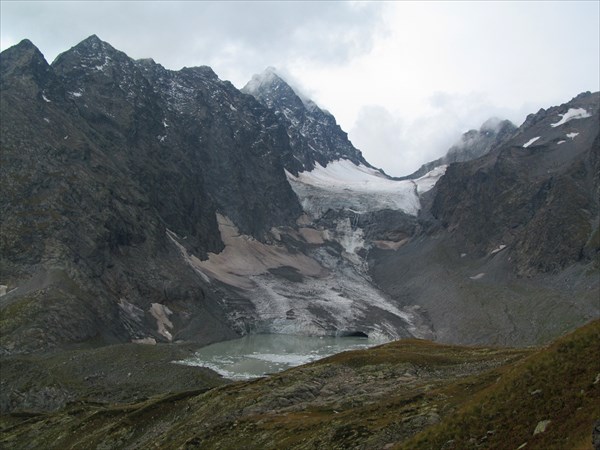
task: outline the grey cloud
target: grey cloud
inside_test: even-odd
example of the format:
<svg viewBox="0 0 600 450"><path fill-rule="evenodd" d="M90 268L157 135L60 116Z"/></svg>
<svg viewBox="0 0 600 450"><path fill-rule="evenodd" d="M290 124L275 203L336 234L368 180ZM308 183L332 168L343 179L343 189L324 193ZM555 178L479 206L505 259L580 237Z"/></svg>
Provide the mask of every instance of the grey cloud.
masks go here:
<svg viewBox="0 0 600 450"><path fill-rule="evenodd" d="M470 129L479 129L483 123L491 119L490 126L499 119L507 118L519 126L521 111L504 109L493 106L481 95L472 93L463 95L441 92L436 92L428 99L433 111L428 114L414 118L409 110L393 114L382 106L372 105L361 108L354 126L349 133L351 140L363 153L366 159L374 165L385 169L389 174L397 176L407 175L419 168L421 164L434 160L446 154L450 147L459 141L461 134Z"/></svg>
<svg viewBox="0 0 600 450"><path fill-rule="evenodd" d="M94 34L135 58L151 57L167 67L177 69L185 65L223 65L235 63L231 73L238 75L271 65L282 66L289 60L299 59L322 64L341 64L371 48L375 31L381 28L382 5L376 3L359 6L344 2L2 2L2 36L14 40L29 38L51 59L58 53L65 50L64 41L74 45L89 35ZM40 22L46 23L48 27L39 27Z"/></svg>

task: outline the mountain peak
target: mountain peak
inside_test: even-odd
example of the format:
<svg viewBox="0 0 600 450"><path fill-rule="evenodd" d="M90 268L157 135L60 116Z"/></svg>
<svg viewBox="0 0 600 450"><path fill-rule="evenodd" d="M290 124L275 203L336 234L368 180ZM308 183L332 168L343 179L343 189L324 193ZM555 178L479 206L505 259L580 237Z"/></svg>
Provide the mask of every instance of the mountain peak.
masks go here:
<svg viewBox="0 0 600 450"><path fill-rule="evenodd" d="M24 39L14 46L15 49L26 50L37 50L39 53L39 49L28 39Z"/></svg>
<svg viewBox="0 0 600 450"><path fill-rule="evenodd" d="M279 75L274 67L268 66L262 73L253 75L251 79L242 89L242 91L254 96L263 95L268 92L275 91L280 91L277 96L281 96L282 93L300 98L291 86Z"/></svg>
<svg viewBox="0 0 600 450"><path fill-rule="evenodd" d="M121 60L122 63L130 59L128 56L113 47L108 43L100 39L97 35L94 34L80 42L70 49L58 55L52 64L54 66L72 57L90 64L97 62L104 63L112 59L115 60Z"/></svg>
<svg viewBox="0 0 600 450"><path fill-rule="evenodd" d="M181 74L189 74L198 75L204 78L216 80L219 79L218 76L210 66L202 65L203 66L185 67L181 69Z"/></svg>
<svg viewBox="0 0 600 450"><path fill-rule="evenodd" d="M35 59L36 60L45 60L43 55L37 47L28 39L23 39L17 44L7 49L2 52L3 58L3 63L8 57L9 59L15 55L20 55L21 58L25 57L29 60Z"/></svg>
<svg viewBox="0 0 600 450"><path fill-rule="evenodd" d="M277 73L276 69L268 66L262 73L254 75L250 81L242 88L242 92L252 95L255 99L278 115L287 128L293 153L283 157L285 168L291 173L296 175L300 172L314 169L316 162L325 167L329 162L341 159L347 159L357 165L362 164L368 167L372 167L348 139L346 134L339 126L332 115L319 107L316 103L299 93Z"/></svg>
<svg viewBox="0 0 600 450"><path fill-rule="evenodd" d="M2 76L3 85L7 81L10 74L27 78L32 77L37 84L43 85L48 76L49 66L43 55L37 47L29 39L24 39L17 44L9 48L2 52L2 57L0 61L0 72ZM13 77L14 80L18 79Z"/></svg>
<svg viewBox="0 0 600 450"><path fill-rule="evenodd" d="M74 48L86 54L101 55L111 55L119 53L123 53L116 49L111 45L107 42L100 39L97 35L93 34L79 43Z"/></svg>
<svg viewBox="0 0 600 450"><path fill-rule="evenodd" d="M79 47L95 49L100 49L104 50L109 48L115 50L108 43L100 39L96 34L93 34L88 37L75 46Z"/></svg>

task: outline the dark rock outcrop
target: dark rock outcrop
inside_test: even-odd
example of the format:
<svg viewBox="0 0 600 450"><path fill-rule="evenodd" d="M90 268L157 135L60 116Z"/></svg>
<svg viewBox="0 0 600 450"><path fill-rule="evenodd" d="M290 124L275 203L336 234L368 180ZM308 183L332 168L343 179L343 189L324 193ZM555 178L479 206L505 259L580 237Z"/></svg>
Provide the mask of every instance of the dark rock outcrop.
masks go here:
<svg viewBox="0 0 600 450"><path fill-rule="evenodd" d="M475 252L481 256L502 245L508 246L519 274L531 274L541 272L556 272L582 259L589 259L592 252L588 244L597 232L599 208L598 201L599 186L598 182L600 145L599 114L599 94L588 94L577 97L565 104L529 116L513 138L482 158L467 163L451 165L436 187L436 193L431 212L464 248L466 252ZM570 120L561 125L556 125L569 110L585 111L584 117Z"/></svg>

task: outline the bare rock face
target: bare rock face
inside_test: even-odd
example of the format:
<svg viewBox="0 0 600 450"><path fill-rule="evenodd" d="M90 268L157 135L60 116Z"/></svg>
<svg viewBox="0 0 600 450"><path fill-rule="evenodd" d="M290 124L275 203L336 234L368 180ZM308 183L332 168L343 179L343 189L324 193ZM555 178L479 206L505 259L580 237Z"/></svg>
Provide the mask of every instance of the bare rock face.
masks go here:
<svg viewBox="0 0 600 450"><path fill-rule="evenodd" d="M218 300L223 296L191 270L166 234L168 230L181 238L186 250L200 257L223 249L215 212L226 213L241 231L260 240L272 226L292 224L302 211L283 171L279 150L289 148L289 138L273 113L204 67L171 72L148 60L135 61L93 35L61 55L50 65L28 40L1 53L2 132L1 202L2 238L0 245L2 282L10 293L3 297L3 343L7 352L22 351L97 338L103 343L150 337L159 341L189 339L205 342L236 336ZM172 312L171 340L152 315L152 304L162 304Z"/></svg>
<svg viewBox="0 0 600 450"><path fill-rule="evenodd" d="M597 250L590 249L591 241L598 228L598 182L600 145L599 122L599 94L581 94L566 104L530 115L513 138L484 157L469 163L451 165L438 185L431 212L456 239L464 245L465 251L483 254L490 252L500 244L508 246L519 274L560 271L571 264L591 257ZM561 123L563 117L573 117Z"/></svg>
<svg viewBox="0 0 600 450"><path fill-rule="evenodd" d="M599 222L600 166L599 93L583 93L565 104L532 114L510 138L477 159L450 164L444 175L423 201L416 231L409 241L396 251L375 250L369 255L374 282L403 306L418 305L429 318L438 340L465 343L493 342L504 345L520 345L541 343L597 316L600 312L598 305L600 259Z"/></svg>

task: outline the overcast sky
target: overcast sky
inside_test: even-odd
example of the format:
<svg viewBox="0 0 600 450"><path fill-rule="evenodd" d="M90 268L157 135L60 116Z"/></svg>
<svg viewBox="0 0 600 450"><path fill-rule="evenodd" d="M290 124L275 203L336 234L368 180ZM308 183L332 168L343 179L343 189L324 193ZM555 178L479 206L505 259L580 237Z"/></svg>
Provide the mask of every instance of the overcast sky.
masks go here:
<svg viewBox="0 0 600 450"><path fill-rule="evenodd" d="M179 2L1 1L1 50L28 38L38 47L49 61L93 33L133 58L150 57L170 69L209 64L219 76L240 88L255 74L272 65L296 87L332 113L367 160L392 175L406 175L423 164L442 155L463 131L478 127L490 116L507 118L520 125L528 113L565 102L584 90L600 91L600 13L598 1L570 2L515 1L423 2Z"/></svg>

